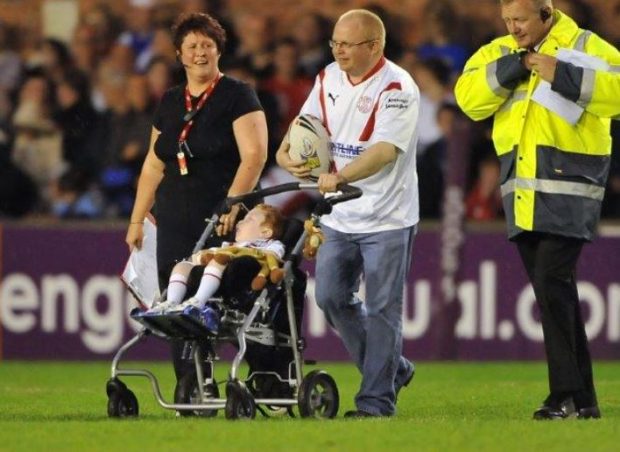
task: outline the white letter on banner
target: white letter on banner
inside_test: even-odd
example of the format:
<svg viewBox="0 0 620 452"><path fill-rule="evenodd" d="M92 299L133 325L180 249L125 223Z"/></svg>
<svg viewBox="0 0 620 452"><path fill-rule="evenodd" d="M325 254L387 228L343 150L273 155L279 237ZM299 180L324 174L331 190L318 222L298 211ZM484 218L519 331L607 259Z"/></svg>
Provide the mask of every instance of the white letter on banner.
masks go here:
<svg viewBox="0 0 620 452"><path fill-rule="evenodd" d="M64 318L64 331L68 333L78 332L79 328L79 292L77 283L70 275L65 274L54 276L46 275L42 277L41 288L42 301L41 302L41 327L43 332L52 332L56 331L58 324L57 320L58 298L62 297L64 304L63 314Z"/></svg>
<svg viewBox="0 0 620 452"><path fill-rule="evenodd" d="M604 327L605 317L605 302L601 293L596 286L588 282L578 282L577 286L580 300L588 304L589 306L589 319L584 322L586 331L588 338L593 339L599 335Z"/></svg>
<svg viewBox="0 0 620 452"><path fill-rule="evenodd" d="M81 336L84 344L92 351L99 353L107 353L113 351L119 346L122 339L124 324L123 320L124 302L124 287L118 277L94 276L88 280L84 286L82 294L82 309L84 322L89 329L83 332ZM102 296L107 302L107 311L103 314L97 311L97 299Z"/></svg>
<svg viewBox="0 0 620 452"><path fill-rule="evenodd" d="M611 284L608 289L608 313L607 317L609 322L607 335L610 342L616 342L620 340L620 284Z"/></svg>
<svg viewBox="0 0 620 452"><path fill-rule="evenodd" d="M28 275L21 273L9 274L2 282L0 294L0 319L7 330L14 333L25 333L30 331L36 326L36 317L31 311L38 309L38 293L36 285Z"/></svg>
<svg viewBox="0 0 620 452"><path fill-rule="evenodd" d="M539 342L543 341L542 325L532 317L533 308L536 303L534 291L530 283L521 292L517 300L516 315L518 324L524 336L528 339Z"/></svg>
<svg viewBox="0 0 620 452"><path fill-rule="evenodd" d="M477 284L472 281L464 281L459 284L457 291L457 297L461 304L461 313L455 327L455 334L457 338L466 339L472 339L476 337L477 319Z"/></svg>
<svg viewBox="0 0 620 452"><path fill-rule="evenodd" d="M409 314L410 298L408 291L410 285L406 284L404 293L403 312L403 323L402 334L404 339L416 339L421 337L427 332L430 321L431 312L431 286L429 281L425 280L418 280L414 285L413 307L413 312ZM415 316L411 315L415 312Z"/></svg>
<svg viewBox="0 0 620 452"><path fill-rule="evenodd" d="M480 266L480 335L481 339L493 339L495 335L496 319L496 264L492 261L484 261Z"/></svg>
<svg viewBox="0 0 620 452"><path fill-rule="evenodd" d="M308 278L307 283L306 292L307 302L305 306L307 311L308 325L308 331L311 337L324 337L326 333L326 321L323 313L316 303L315 294L315 278Z"/></svg>

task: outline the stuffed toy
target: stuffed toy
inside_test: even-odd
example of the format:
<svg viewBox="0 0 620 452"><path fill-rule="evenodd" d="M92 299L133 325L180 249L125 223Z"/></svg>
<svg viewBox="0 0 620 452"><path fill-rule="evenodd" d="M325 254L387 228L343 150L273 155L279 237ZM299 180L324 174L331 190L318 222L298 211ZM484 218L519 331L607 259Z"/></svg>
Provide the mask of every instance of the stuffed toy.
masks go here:
<svg viewBox="0 0 620 452"><path fill-rule="evenodd" d="M319 226L315 225L314 221L311 219L309 219L304 222L304 228L307 234L304 244L303 255L306 259L310 260L315 258L317 251L319 247L324 241L324 236Z"/></svg>
<svg viewBox="0 0 620 452"><path fill-rule="evenodd" d="M250 256L256 259L259 263L261 267L257 275L252 281L251 286L253 290L262 290L265 286L268 278L272 283L277 284L283 279L284 271L281 267L282 262L273 253L254 248L246 247L240 247L234 245L226 247L204 250L198 253L198 263L202 265L207 265L213 258L218 264L227 265L233 258L244 256Z"/></svg>

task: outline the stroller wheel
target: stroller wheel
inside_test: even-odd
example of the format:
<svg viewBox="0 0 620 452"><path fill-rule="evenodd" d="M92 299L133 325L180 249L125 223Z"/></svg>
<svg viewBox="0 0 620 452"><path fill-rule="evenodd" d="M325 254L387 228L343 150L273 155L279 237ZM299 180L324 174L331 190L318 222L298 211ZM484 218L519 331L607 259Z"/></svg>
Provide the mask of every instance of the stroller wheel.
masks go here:
<svg viewBox="0 0 620 452"><path fill-rule="evenodd" d="M128 389L124 389L124 390L112 393L108 398L108 417L137 417L139 414L139 407L137 399L133 392Z"/></svg>
<svg viewBox="0 0 620 452"><path fill-rule="evenodd" d="M312 370L303 380L300 386L298 396L299 413L301 417L334 418L337 414L339 407L339 395L336 383L332 377L325 372L320 370Z"/></svg>
<svg viewBox="0 0 620 452"><path fill-rule="evenodd" d="M256 405L253 396L244 384L236 380L234 381L228 381L226 388L226 399L225 414L226 418L231 420L242 419L253 419L256 415Z"/></svg>
<svg viewBox="0 0 620 452"><path fill-rule="evenodd" d="M204 386L205 393L203 398L199 391L196 372L189 372L182 377L176 384L174 397L175 403L182 404L202 404L204 399L210 399L219 398L219 391L217 385L210 383ZM189 416L212 417L217 415L217 409L205 409L203 410L178 410L179 416Z"/></svg>

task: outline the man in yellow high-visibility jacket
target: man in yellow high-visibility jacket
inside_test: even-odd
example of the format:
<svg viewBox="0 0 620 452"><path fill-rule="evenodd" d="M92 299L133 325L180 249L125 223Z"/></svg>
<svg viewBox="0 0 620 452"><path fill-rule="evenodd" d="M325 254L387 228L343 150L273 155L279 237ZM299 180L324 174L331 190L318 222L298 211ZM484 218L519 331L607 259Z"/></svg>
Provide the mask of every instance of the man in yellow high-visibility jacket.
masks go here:
<svg viewBox="0 0 620 452"><path fill-rule="evenodd" d="M584 242L592 239L596 229L609 168L611 147L610 118L620 114L620 52L593 32L580 29L572 19L554 8L551 0L498 0L509 33L480 48L467 63L455 89L456 100L464 112L475 121L494 116L493 140L501 165L500 183L510 238L515 242L536 295L541 314L548 366L550 394L534 415L534 419L596 418L600 416L592 375L592 367L584 325L580 312L575 273L577 262Z"/></svg>

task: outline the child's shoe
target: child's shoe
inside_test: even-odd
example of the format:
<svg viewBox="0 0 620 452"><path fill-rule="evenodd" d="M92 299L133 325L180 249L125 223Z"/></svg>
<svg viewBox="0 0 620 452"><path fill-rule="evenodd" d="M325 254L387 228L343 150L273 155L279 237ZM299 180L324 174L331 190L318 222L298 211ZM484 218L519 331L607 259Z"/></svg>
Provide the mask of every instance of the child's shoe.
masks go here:
<svg viewBox="0 0 620 452"><path fill-rule="evenodd" d="M173 310L179 305L178 302L172 301L164 301L157 304L152 307L143 314L146 315L159 315L164 314Z"/></svg>
<svg viewBox="0 0 620 452"><path fill-rule="evenodd" d="M211 306L207 305L201 310L201 314L203 322L205 326L210 333L217 335L219 330L220 320L220 315L217 309L216 309Z"/></svg>

